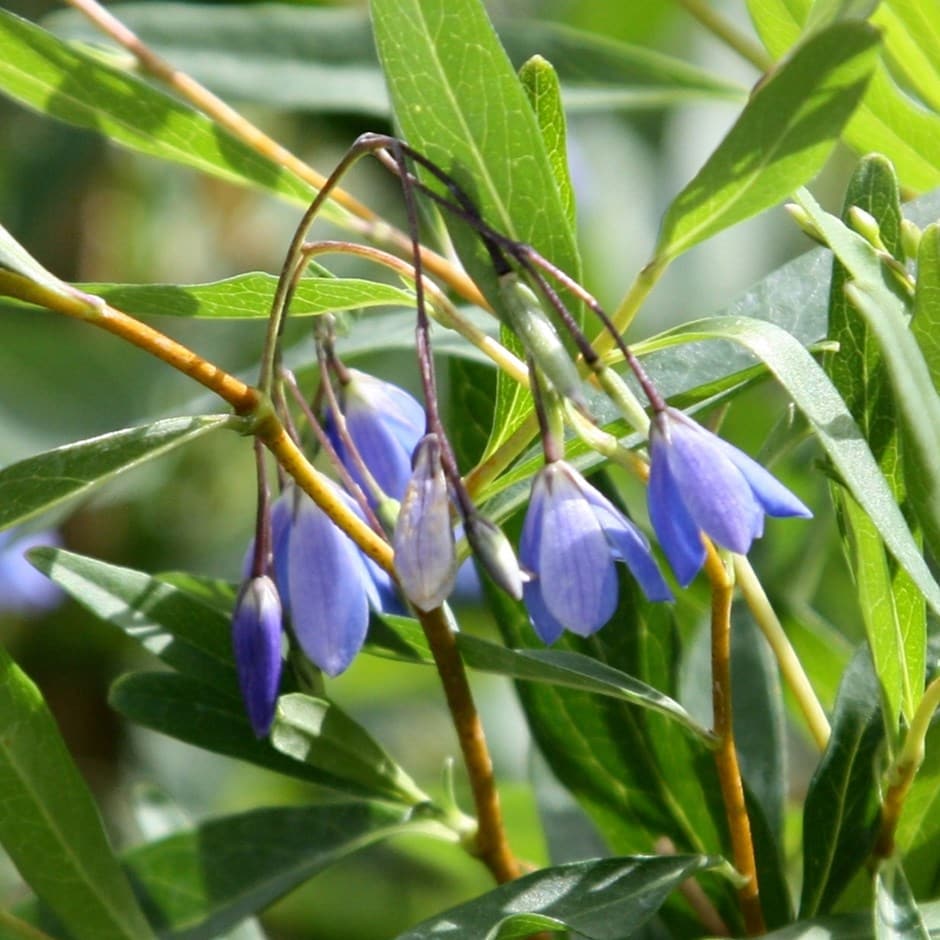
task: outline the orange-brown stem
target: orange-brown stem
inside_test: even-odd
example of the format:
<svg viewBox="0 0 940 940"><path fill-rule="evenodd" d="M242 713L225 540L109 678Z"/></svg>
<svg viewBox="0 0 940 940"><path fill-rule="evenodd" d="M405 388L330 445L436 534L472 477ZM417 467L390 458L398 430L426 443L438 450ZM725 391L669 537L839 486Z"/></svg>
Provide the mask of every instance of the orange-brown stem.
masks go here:
<svg viewBox="0 0 940 940"><path fill-rule="evenodd" d="M732 724L733 713L731 682L731 608L733 593L733 583L723 562L713 545L708 542L705 572L711 584L711 615L713 730L720 742L714 756L730 834L734 866L747 881L739 888L739 900L748 936L758 936L765 931L750 823L745 802L744 790L738 762Z"/></svg>

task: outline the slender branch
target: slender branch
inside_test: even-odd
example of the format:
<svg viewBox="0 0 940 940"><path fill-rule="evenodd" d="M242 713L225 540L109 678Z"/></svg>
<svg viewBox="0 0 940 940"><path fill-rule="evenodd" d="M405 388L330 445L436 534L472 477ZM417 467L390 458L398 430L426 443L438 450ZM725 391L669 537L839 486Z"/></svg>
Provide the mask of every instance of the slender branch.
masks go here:
<svg viewBox="0 0 940 940"><path fill-rule="evenodd" d="M66 0L103 32L132 54L146 73L166 85L200 111L257 152L283 167L316 189L320 189L326 178L257 127L194 79L159 56L125 25L95 0ZM343 190L335 190L332 199L348 213L343 224L362 235L403 252L410 250L410 241L406 235L383 220L372 211ZM425 267L471 303L480 304L484 299L475 283L455 265L430 249L421 248Z"/></svg>
<svg viewBox="0 0 940 940"><path fill-rule="evenodd" d="M739 900L748 936L756 936L765 932L751 831L733 733L733 712L731 682L731 609L734 584L720 556L710 541L706 540L707 555L704 570L711 584L712 600L711 613L713 729L720 742L715 754L716 766L730 834L734 866L746 881L739 890Z"/></svg>
<svg viewBox="0 0 940 940"><path fill-rule="evenodd" d="M456 637L447 620L443 608L437 608L427 613L416 611L430 645L455 725L471 785L476 811L478 827L474 852L488 868L500 884L520 876L520 866L512 853L507 840L492 765L480 719L475 707L463 663L457 648Z"/></svg>
<svg viewBox="0 0 940 940"><path fill-rule="evenodd" d="M908 793L925 756L925 740L934 714L940 706L940 678L936 678L928 686L915 712L900 752L888 774L888 786L882 803L880 827L873 852L876 858L888 858L893 854L895 834Z"/></svg>
<svg viewBox="0 0 940 940"><path fill-rule="evenodd" d="M708 5L707 0L676 0L679 4L706 28L759 70L765 72L773 66L773 60L763 48Z"/></svg>
<svg viewBox="0 0 940 940"><path fill-rule="evenodd" d="M827 715L815 692L803 667L770 603L762 586L748 559L741 555L733 555L733 561L737 584L749 608L771 649L786 683L795 697L816 745L822 750L827 746L831 731Z"/></svg>

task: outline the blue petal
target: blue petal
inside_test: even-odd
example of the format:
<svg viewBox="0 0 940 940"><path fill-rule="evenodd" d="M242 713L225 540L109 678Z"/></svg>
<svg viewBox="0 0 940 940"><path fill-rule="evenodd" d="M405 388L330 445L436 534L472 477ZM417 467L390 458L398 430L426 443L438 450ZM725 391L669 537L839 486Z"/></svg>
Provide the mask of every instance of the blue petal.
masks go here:
<svg viewBox="0 0 940 940"><path fill-rule="evenodd" d="M812 518L812 512L788 489L768 471L754 460L732 445L720 438L715 439L718 447L742 474L765 512L773 517L793 517Z"/></svg>
<svg viewBox="0 0 940 940"><path fill-rule="evenodd" d="M541 538L538 550L538 568L541 596L549 613L571 631L583 636L590 635L606 623L615 612L617 600L617 579L610 547L590 504L585 500L568 466L560 461L544 469L549 494L543 509Z"/></svg>
<svg viewBox="0 0 940 940"><path fill-rule="evenodd" d="M564 625L557 620L549 611L542 596L540 583L537 577L523 585L523 597L530 619L537 634L545 644L552 644L564 633Z"/></svg>
<svg viewBox="0 0 940 940"><path fill-rule="evenodd" d="M650 438L651 465L648 492L648 503L650 519L659 541L680 584L685 587L692 581L704 563L706 554L698 526L692 518L685 506L681 493L673 480L665 452L669 447L654 424Z"/></svg>
<svg viewBox="0 0 940 940"><path fill-rule="evenodd" d="M607 538L615 557L625 562L646 596L651 601L673 601L672 593L651 553L648 541L635 525L613 504L601 493L582 479L581 484L582 493L590 504Z"/></svg>
<svg viewBox="0 0 940 940"><path fill-rule="evenodd" d="M272 567L276 584L286 612L289 616L289 588L287 567L289 538L298 491L293 484L288 484L271 506Z"/></svg>
<svg viewBox="0 0 940 940"><path fill-rule="evenodd" d="M403 498L393 537L395 567L402 589L409 601L421 610L428 611L440 606L452 591L457 571L454 535L450 517L450 505L447 483L441 466L440 443L435 434L427 434L416 448L414 470Z"/></svg>
<svg viewBox="0 0 940 940"><path fill-rule="evenodd" d="M535 479L520 541L519 558L522 568L530 575L530 579L523 584L523 599L533 626L541 639L547 644L555 642L564 631L564 627L548 610L542 596L538 569L539 547L542 537L543 510L548 493L543 470Z"/></svg>
<svg viewBox="0 0 940 940"><path fill-rule="evenodd" d="M282 666L281 649L282 611L277 589L269 577L258 577L247 582L240 593L233 618L233 649L241 691L254 733L259 738L267 735L273 721Z"/></svg>
<svg viewBox="0 0 940 940"><path fill-rule="evenodd" d="M301 494L289 537L287 575L290 591L290 605L294 634L307 657L329 676L336 676L348 667L362 646L366 635L369 615L366 588L363 579L364 565L357 547L306 494Z"/></svg>
<svg viewBox="0 0 940 940"><path fill-rule="evenodd" d="M763 512L744 476L716 444L718 439L680 414L670 411L669 442L662 448L671 476L691 516L700 529L720 545L740 554L747 553L753 540L762 530Z"/></svg>

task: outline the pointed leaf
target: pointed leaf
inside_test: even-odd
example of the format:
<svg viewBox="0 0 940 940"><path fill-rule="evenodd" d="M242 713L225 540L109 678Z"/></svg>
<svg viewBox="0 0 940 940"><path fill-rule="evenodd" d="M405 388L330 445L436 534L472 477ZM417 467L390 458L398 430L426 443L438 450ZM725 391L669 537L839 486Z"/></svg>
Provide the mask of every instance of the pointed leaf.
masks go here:
<svg viewBox="0 0 940 940"><path fill-rule="evenodd" d="M276 749L294 759L349 780L361 783L363 787L377 794L385 791L395 801L413 805L426 802L430 799L367 732L333 703L299 693L292 693L279 698L274 725L271 732L271 742Z"/></svg>
<svg viewBox="0 0 940 940"><path fill-rule="evenodd" d="M940 393L940 223L934 223L923 230L918 250L916 283L914 303L914 317L911 324L911 330L926 361L935 389Z"/></svg>
<svg viewBox="0 0 940 940"><path fill-rule="evenodd" d="M426 824L410 820L410 810L382 803L329 803L321 806L269 808L213 819L135 849L125 855L124 863L149 910L153 925L165 940L211 940L252 913L258 912L307 879L359 849L399 833L434 831Z"/></svg>
<svg viewBox="0 0 940 940"><path fill-rule="evenodd" d="M771 206L817 174L862 95L875 63L878 34L863 23L839 23L810 37L758 87L736 123L694 179L676 199L665 215L655 257L665 263L708 237Z"/></svg>
<svg viewBox="0 0 940 940"><path fill-rule="evenodd" d="M120 629L170 666L231 695L238 695L238 683L233 660L231 634L231 616L224 614L174 587L144 573L116 566L59 549L43 548L29 553L32 563L96 616Z"/></svg>
<svg viewBox="0 0 940 940"><path fill-rule="evenodd" d="M25 521L69 499L86 494L94 487L136 466L166 453L219 428L236 426L238 420L226 415L205 415L196 417L169 418L146 425L114 432L71 444L25 459L0 470L0 529Z"/></svg>
<svg viewBox="0 0 940 940"><path fill-rule="evenodd" d="M611 858L544 869L504 885L470 902L436 916L399 935L398 940L432 940L475 937L487 940L509 940L531 936L537 929L558 932L568 929L592 940L622 940L627 924L632 931L638 929L653 915L669 894L691 875L718 864L718 860L700 856Z"/></svg>
<svg viewBox="0 0 940 940"><path fill-rule="evenodd" d="M830 741L810 784L804 809L803 826L804 877L800 917L810 917L831 911L841 892L863 864L874 842L879 814L878 772L875 759L884 739L884 725L879 706L878 684L867 649L862 648L855 656L843 678L836 704Z"/></svg>
<svg viewBox="0 0 940 940"><path fill-rule="evenodd" d="M765 940L873 940L874 934L871 913L861 913L832 916L809 920L803 920L765 935ZM928 902L920 906L920 913L929 930L929 936L935 940L940 936L940 902Z"/></svg>
<svg viewBox="0 0 940 940"><path fill-rule="evenodd" d="M382 779L374 787L286 756L275 749L268 741L255 738L239 697L226 695L188 676L164 672L139 672L123 676L112 686L110 700L113 707L130 720L185 742L210 751L232 757L356 797L400 802L398 791Z"/></svg>
<svg viewBox="0 0 940 940"><path fill-rule="evenodd" d="M29 885L51 907L76 940L142 940L153 936L131 893L130 888L110 848L98 811L85 783L72 760L38 689L0 646L0 810L0 843Z"/></svg>
<svg viewBox="0 0 940 940"><path fill-rule="evenodd" d="M312 188L171 95L158 90L132 75L105 64L97 57L69 45L44 30L5 11L0 11L0 91L29 107L71 124L101 133L125 147L198 170L227 181L271 191L302 204L313 198ZM325 214L337 216L334 206L324 206Z"/></svg>

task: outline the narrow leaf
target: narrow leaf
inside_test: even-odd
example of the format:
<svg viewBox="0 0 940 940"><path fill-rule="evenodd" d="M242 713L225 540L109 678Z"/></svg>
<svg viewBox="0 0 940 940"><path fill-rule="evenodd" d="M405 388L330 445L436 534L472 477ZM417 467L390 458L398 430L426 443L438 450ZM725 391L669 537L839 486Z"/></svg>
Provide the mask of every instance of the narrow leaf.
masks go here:
<svg viewBox="0 0 940 940"><path fill-rule="evenodd" d="M804 873L800 917L810 917L831 911L841 892L864 862L875 839L879 810L878 773L875 759L884 737L884 727L879 706L878 680L874 673L868 651L863 648L856 655L843 678L836 704L830 741L810 784L803 815Z"/></svg>
<svg viewBox="0 0 940 940"><path fill-rule="evenodd" d="M238 683L232 656L230 617L174 587L144 573L120 567L62 550L46 548L29 553L32 563L96 616L120 629L170 666L231 695L238 695Z"/></svg>
<svg viewBox="0 0 940 940"><path fill-rule="evenodd" d="M430 831L427 824L409 820L410 810L381 803L355 802L319 806L270 808L218 818L134 849L125 855L124 863L147 906L154 927L165 940L210 940L251 914L260 911L310 877L364 847L399 833Z"/></svg>
<svg viewBox="0 0 940 940"><path fill-rule="evenodd" d="M311 201L313 189L176 98L154 88L130 74L105 64L98 58L69 45L44 30L5 11L0 11L0 92L32 108L67 123L101 133L127 148L199 170L223 180L275 192L301 204ZM336 215L333 207L325 206L326 213Z"/></svg>
<svg viewBox="0 0 940 940"><path fill-rule="evenodd" d="M374 793L387 792L395 801L413 805L426 802L430 799L365 730L333 703L299 693L281 696L278 702L276 718L271 734L271 742L276 749L296 760L351 781L357 782Z"/></svg>
<svg viewBox="0 0 940 940"><path fill-rule="evenodd" d="M25 521L69 499L87 494L91 489L138 465L167 453L216 429L231 426L236 419L226 415L205 415L196 417L169 418L147 425L122 430L68 445L27 458L0 470L0 529Z"/></svg>
<svg viewBox="0 0 940 940"><path fill-rule="evenodd" d="M846 914L800 921L765 935L766 940L873 940L874 934L871 913ZM920 912L929 932L929 936L935 940L940 936L940 902L923 903L920 907Z"/></svg>
<svg viewBox="0 0 940 940"><path fill-rule="evenodd" d="M397 790L384 781L373 787L302 761L292 759L273 748L268 741L255 739L240 699L234 695L228 696L188 676L165 672L140 672L123 676L112 686L110 700L113 707L127 718L144 726L206 750L239 759L355 797L400 802Z"/></svg>
<svg viewBox="0 0 940 940"><path fill-rule="evenodd" d="M876 873L875 880L874 934L875 940L929 940L930 934L908 884L899 859L891 858L883 862Z"/></svg>
<svg viewBox="0 0 940 940"><path fill-rule="evenodd" d="M753 95L732 129L693 180L674 201L665 215L655 257L665 263L708 237L779 202L819 171L842 129L861 99L875 62L878 39L876 31L861 23L839 23L811 36L771 73Z"/></svg>
<svg viewBox="0 0 940 940"><path fill-rule="evenodd" d="M914 317L910 328L927 364L934 387L940 394L940 223L934 223L923 230L918 250L916 283L914 303Z"/></svg>
<svg viewBox="0 0 940 940"><path fill-rule="evenodd" d="M23 248L4 227L0 225L0 268L4 268L16 275L40 285L46 289L67 298L74 298L75 291L48 271Z"/></svg>
<svg viewBox="0 0 940 940"><path fill-rule="evenodd" d="M559 932L569 929L592 940L623 940L626 924L631 931L639 929L656 911L672 891L693 874L718 864L718 860L700 856L641 857L612 858L548 868L525 876L422 923L400 935L396 940L430 940L477 937L487 940L509 940L527 937L537 930Z"/></svg>
<svg viewBox="0 0 940 940"><path fill-rule="evenodd" d="M85 783L72 760L38 689L0 646L0 793L0 843L29 885L56 914L77 940L142 940L153 936L137 905L109 845L97 809Z"/></svg>

